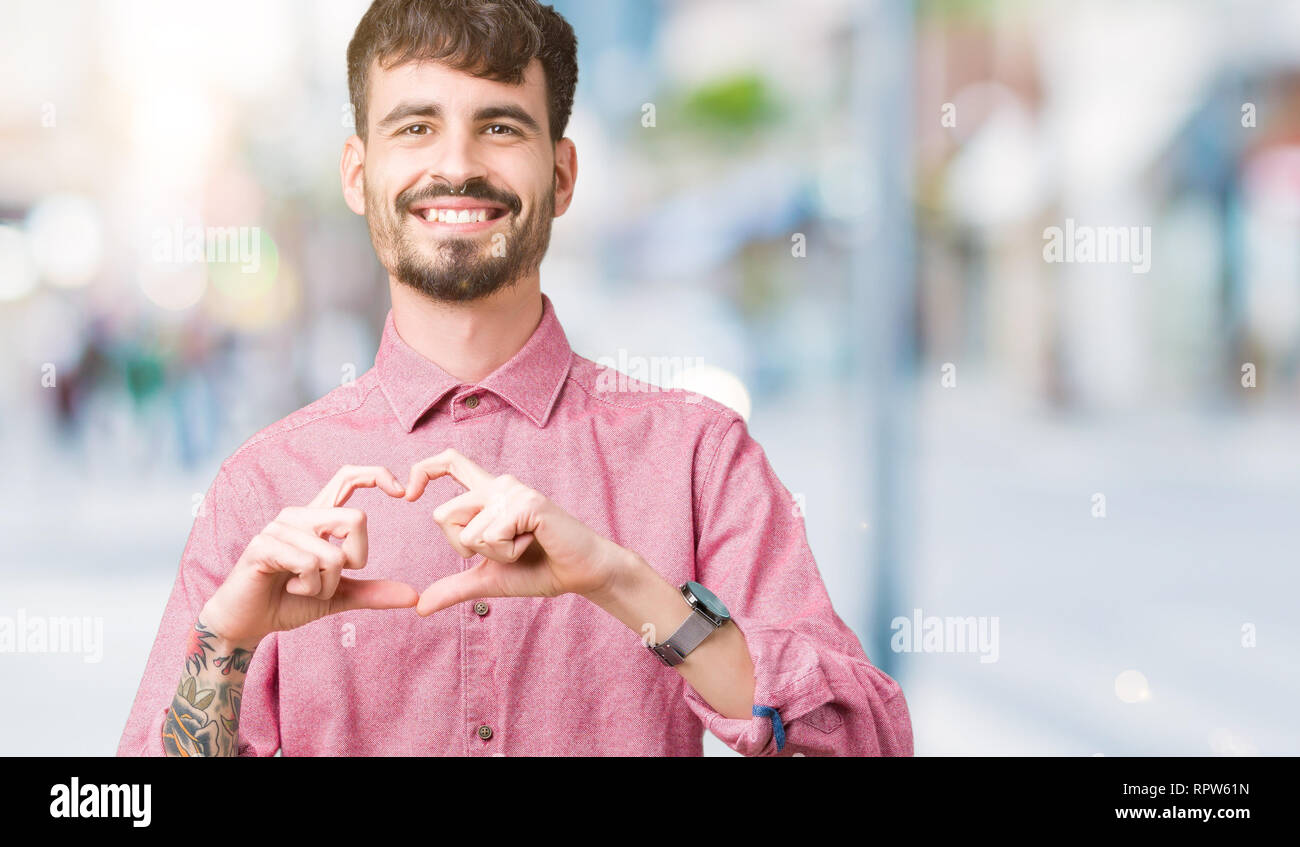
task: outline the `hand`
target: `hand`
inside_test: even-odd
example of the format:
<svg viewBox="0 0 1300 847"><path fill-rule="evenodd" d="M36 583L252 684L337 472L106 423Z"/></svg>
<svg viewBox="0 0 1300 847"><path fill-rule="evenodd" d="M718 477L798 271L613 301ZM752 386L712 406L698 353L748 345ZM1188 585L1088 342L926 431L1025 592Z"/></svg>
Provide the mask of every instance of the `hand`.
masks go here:
<svg viewBox="0 0 1300 847"><path fill-rule="evenodd" d="M226 579L205 605L198 619L223 640L251 649L270 632L292 629L333 613L347 610L408 608L415 605L419 596L412 586L388 580L359 580L341 575L342 569L360 569L366 564L368 549L365 513L358 509L341 507L358 487L376 487L397 498L406 493L390 471L382 467L343 466L307 507L287 507L251 541ZM341 546L329 542L329 536L344 539Z"/></svg>
<svg viewBox="0 0 1300 847"><path fill-rule="evenodd" d="M480 597L519 596L552 597L571 592L589 597L608 588L630 556L630 552L597 534L550 500L510 475L494 476L451 448L412 467L404 498L412 502L421 496L429 481L448 474L468 490L438 506L432 515L456 551L464 558L479 554L485 559L468 569L433 582L420 596L416 611L424 617L460 602Z"/></svg>

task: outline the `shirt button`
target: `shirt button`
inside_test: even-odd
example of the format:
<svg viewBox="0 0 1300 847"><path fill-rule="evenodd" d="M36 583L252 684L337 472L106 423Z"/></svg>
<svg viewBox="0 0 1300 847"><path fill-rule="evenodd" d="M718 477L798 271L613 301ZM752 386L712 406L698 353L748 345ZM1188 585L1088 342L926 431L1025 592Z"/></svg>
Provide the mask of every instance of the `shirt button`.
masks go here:
<svg viewBox="0 0 1300 847"><path fill-rule="evenodd" d="M493 732L490 726L486 725L481 725L477 731L478 736L485 741L491 739Z"/></svg>
<svg viewBox="0 0 1300 847"><path fill-rule="evenodd" d="M480 600L475 603L473 608L475 613L480 616L483 616L487 614L489 610L489 606L487 602Z"/></svg>
<svg viewBox="0 0 1300 847"><path fill-rule="evenodd" d="M467 408L472 409L476 408L479 403L479 399L477 395L471 395L465 399L464 404Z"/></svg>

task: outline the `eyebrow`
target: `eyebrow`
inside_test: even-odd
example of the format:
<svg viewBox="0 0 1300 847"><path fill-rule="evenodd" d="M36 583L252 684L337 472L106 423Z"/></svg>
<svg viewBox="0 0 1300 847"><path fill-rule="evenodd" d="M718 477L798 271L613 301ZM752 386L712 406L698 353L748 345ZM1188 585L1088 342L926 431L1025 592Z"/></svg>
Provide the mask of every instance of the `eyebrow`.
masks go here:
<svg viewBox="0 0 1300 847"><path fill-rule="evenodd" d="M481 107L474 112L472 118L473 122L504 118L516 121L535 133L541 133L540 124L523 108L514 104L494 104ZM441 106L434 102L418 102L406 101L399 104L375 125L382 131L410 117L440 118L443 113Z"/></svg>

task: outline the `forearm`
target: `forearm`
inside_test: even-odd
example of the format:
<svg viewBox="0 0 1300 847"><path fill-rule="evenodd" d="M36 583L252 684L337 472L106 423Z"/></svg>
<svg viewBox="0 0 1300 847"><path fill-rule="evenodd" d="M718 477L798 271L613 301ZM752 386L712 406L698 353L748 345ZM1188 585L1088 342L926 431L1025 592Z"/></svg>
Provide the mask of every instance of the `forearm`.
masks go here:
<svg viewBox="0 0 1300 847"><path fill-rule="evenodd" d="M199 619L191 633L178 688L161 730L164 751L167 756L181 757L236 756L239 748L238 731L242 690L255 645L230 643L209 629Z"/></svg>
<svg viewBox="0 0 1300 847"><path fill-rule="evenodd" d="M724 716L732 718L750 718L753 714L755 681L753 661L743 634L733 620L715 630L675 668L706 702ZM692 613L678 588L668 582L636 554L630 552L628 561L605 592L588 598L639 634L658 643L669 637Z"/></svg>

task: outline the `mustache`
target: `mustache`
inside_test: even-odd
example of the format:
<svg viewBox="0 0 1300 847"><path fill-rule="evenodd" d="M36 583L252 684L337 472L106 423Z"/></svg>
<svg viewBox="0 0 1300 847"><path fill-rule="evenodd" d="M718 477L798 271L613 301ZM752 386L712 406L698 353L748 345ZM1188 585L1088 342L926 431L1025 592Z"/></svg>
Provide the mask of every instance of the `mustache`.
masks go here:
<svg viewBox="0 0 1300 847"><path fill-rule="evenodd" d="M399 215L407 210L414 203L431 200L441 197L472 198L503 205L513 214L518 214L521 209L521 202L515 194L494 188L486 183L476 182L465 186L463 192L455 192L449 186L442 184L434 184L421 189L413 189L399 193L395 199L395 210Z"/></svg>

